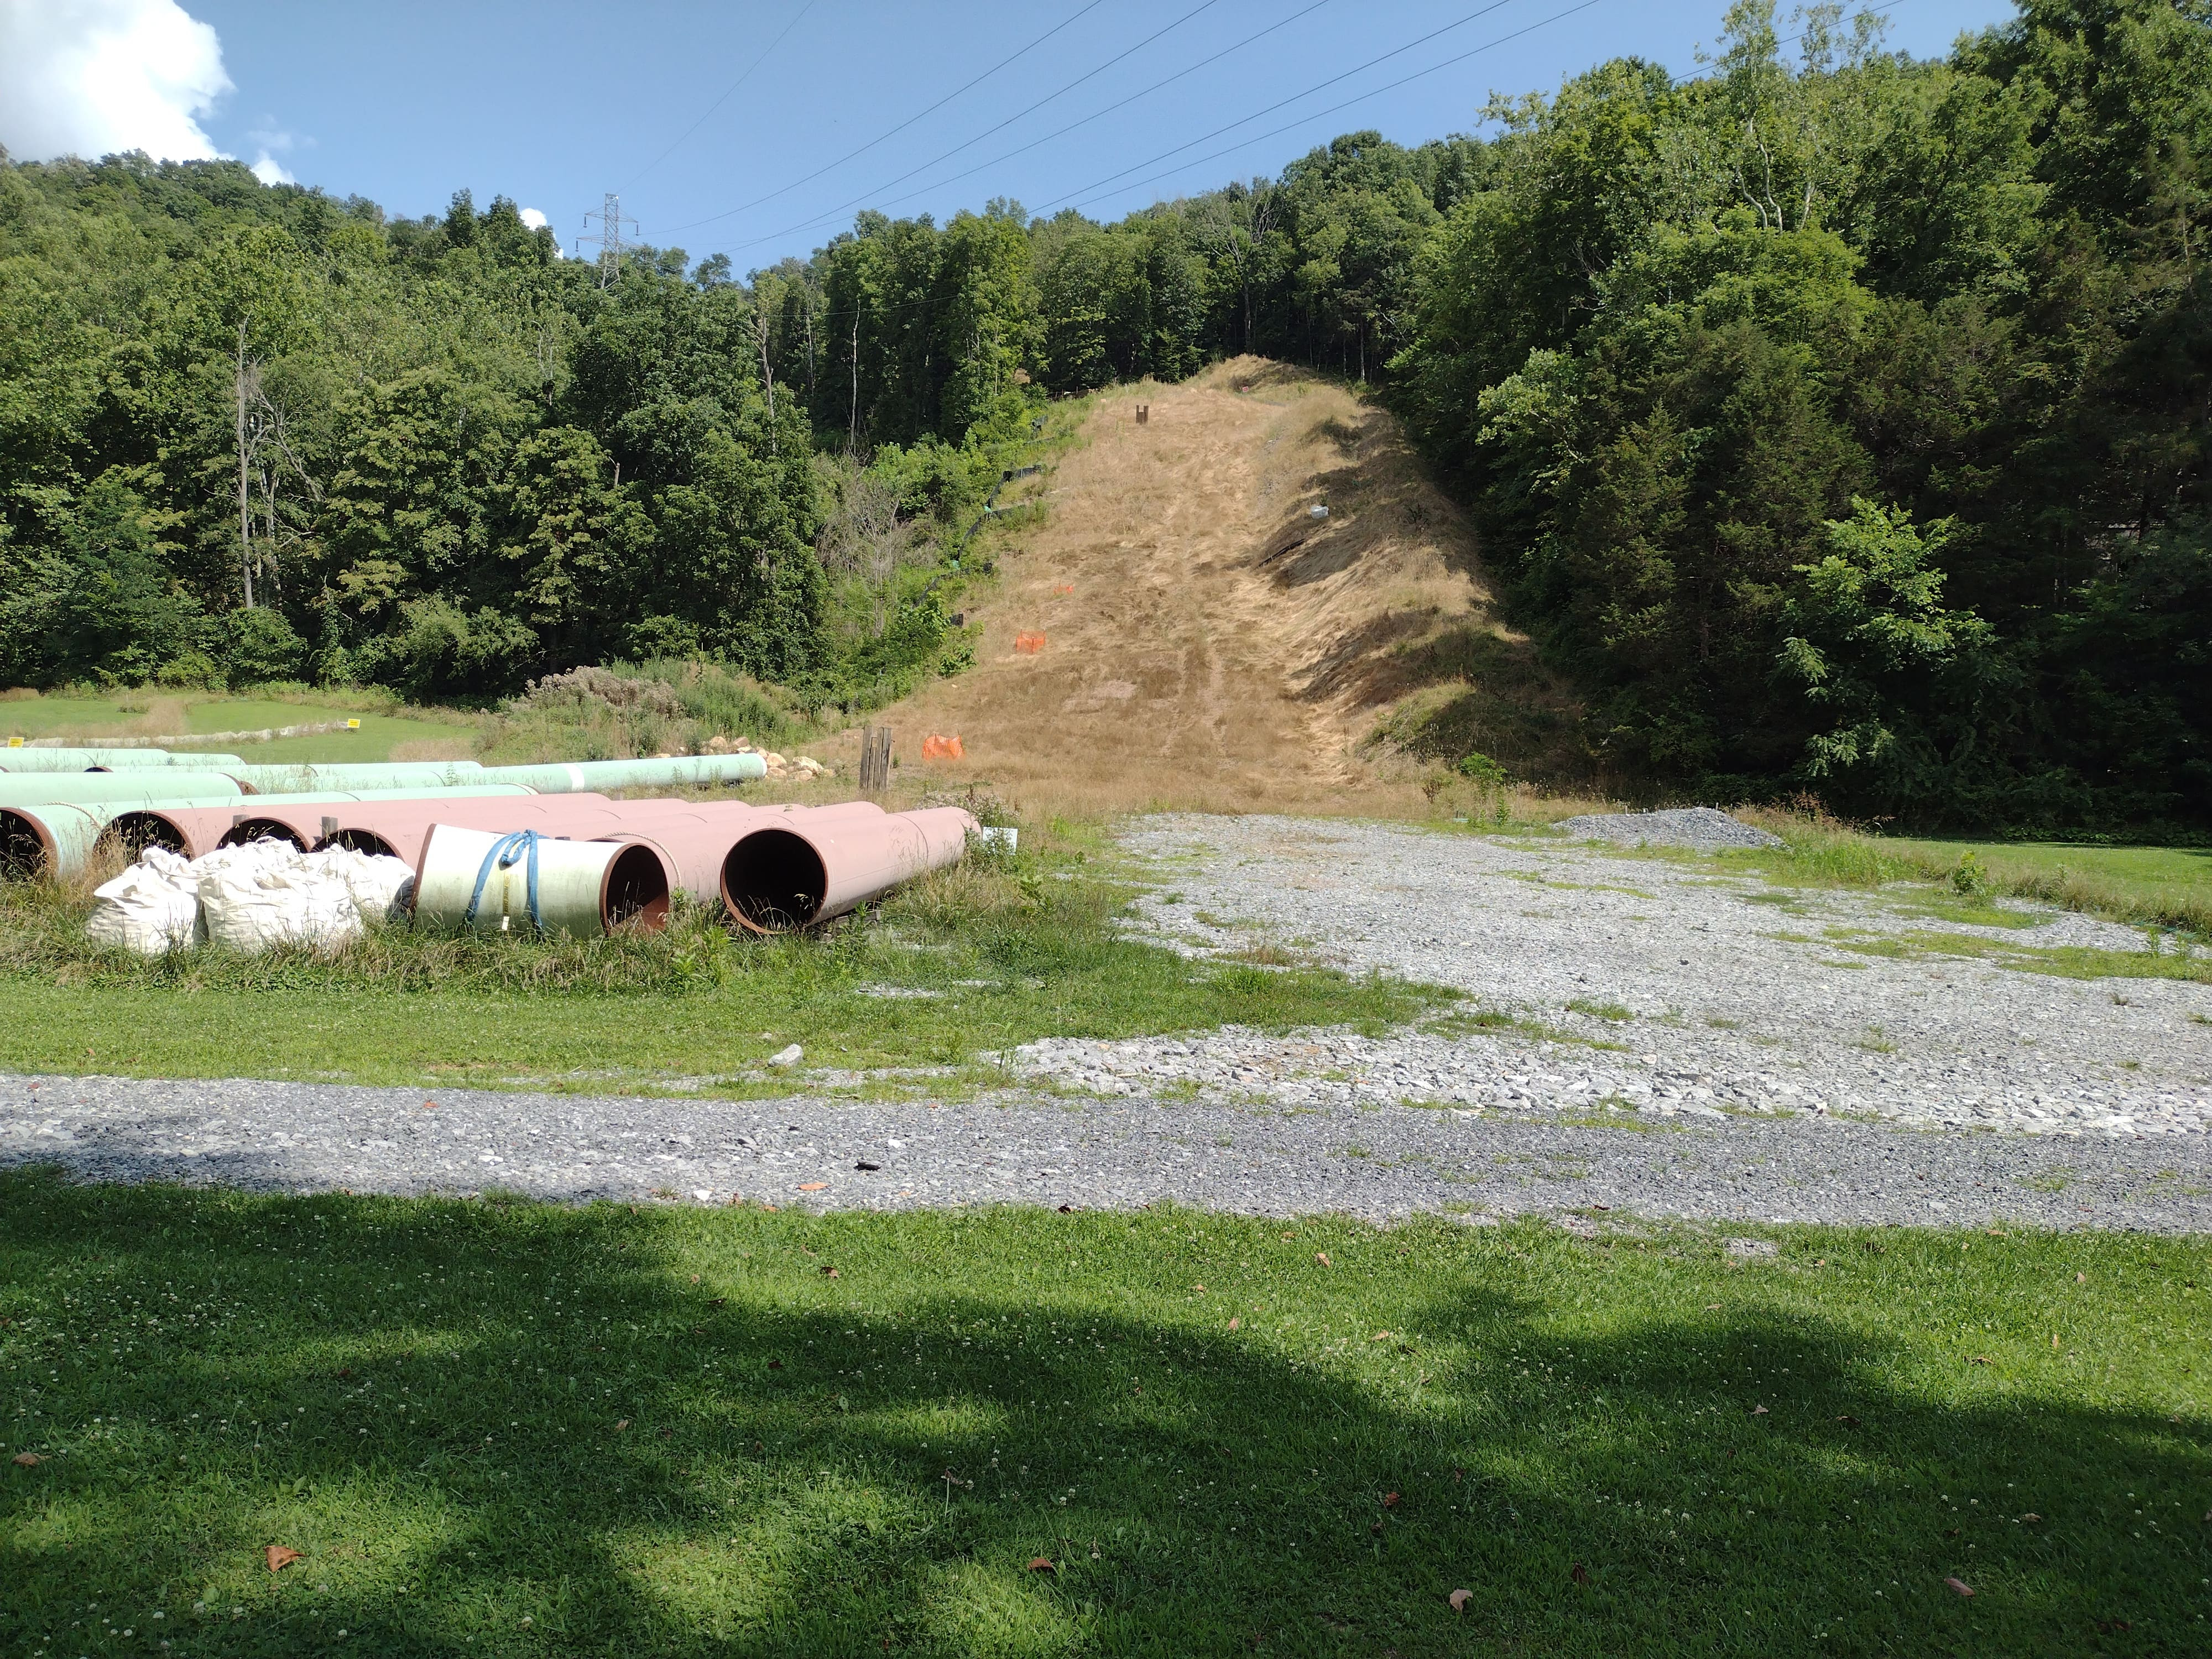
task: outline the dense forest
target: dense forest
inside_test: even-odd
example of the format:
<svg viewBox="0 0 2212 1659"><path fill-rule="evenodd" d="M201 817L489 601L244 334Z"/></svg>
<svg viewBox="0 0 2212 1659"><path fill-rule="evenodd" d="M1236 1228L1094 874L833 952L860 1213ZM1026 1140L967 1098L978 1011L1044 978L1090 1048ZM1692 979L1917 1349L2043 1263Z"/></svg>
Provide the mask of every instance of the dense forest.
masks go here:
<svg viewBox="0 0 2212 1659"><path fill-rule="evenodd" d="M2209 0L2022 0L2017 18L1928 62L1885 51L1876 23L1812 7L1783 42L1766 0L1739 0L1715 58L1689 79L1629 59L1482 112L1484 133L1407 149L1358 132L1261 179L1103 223L998 203L940 224L866 214L811 257L745 275L675 249L630 249L617 269L567 259L504 198L413 221L216 163L156 164L140 155L0 167L0 682L381 681L422 696L495 696L551 669L623 657L704 654L826 702L954 662L933 576L1051 392L1075 392L1255 351L1366 382L1403 416L1474 517L1519 618L1584 690L1592 761L1621 785L1729 799L1811 791L1838 808L1923 823L2202 828L2212 820L2212 9Z"/></svg>

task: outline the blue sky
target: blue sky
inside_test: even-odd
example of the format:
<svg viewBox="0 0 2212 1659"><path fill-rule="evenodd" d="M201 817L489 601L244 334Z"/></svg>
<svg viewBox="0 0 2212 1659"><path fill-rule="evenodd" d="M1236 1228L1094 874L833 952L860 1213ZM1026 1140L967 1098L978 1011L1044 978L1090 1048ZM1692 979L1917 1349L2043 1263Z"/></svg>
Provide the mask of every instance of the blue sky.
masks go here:
<svg viewBox="0 0 2212 1659"><path fill-rule="evenodd" d="M1687 75L1720 27L1718 0L980 0L957 6L842 0L752 0L730 5L401 0L310 6L266 0L76 0L80 9L150 15L181 10L213 29L230 90L204 99L196 120L212 146L343 196L357 192L406 215L437 211L461 185L541 210L568 247L611 189L643 240L703 255L726 251L741 271L817 246L864 205L939 215L1009 195L1036 212L1071 204L1109 218L1164 197L1267 173L1338 132L1370 126L1407 144L1477 126L1488 93L1543 89L1608 56L1639 53ZM1905 0L1887 12L1892 46L1939 55L1960 33L2010 15L2005 0ZM1389 84L1471 52L1474 55L1387 91ZM1371 69L1360 64L1443 30Z"/></svg>

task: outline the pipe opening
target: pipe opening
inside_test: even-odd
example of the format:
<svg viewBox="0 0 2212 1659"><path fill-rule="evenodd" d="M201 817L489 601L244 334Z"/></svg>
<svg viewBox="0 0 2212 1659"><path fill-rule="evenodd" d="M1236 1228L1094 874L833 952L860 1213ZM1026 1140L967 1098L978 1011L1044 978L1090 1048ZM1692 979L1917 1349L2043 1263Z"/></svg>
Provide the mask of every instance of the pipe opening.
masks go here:
<svg viewBox="0 0 2212 1659"><path fill-rule="evenodd" d="M307 844L300 835L282 821L271 818L246 817L235 823L220 837L217 845L221 847L237 847L264 840L281 841L299 851L307 851Z"/></svg>
<svg viewBox="0 0 2212 1659"><path fill-rule="evenodd" d="M185 842L174 825L159 813L141 811L118 814L107 826L104 836L113 838L134 860L149 847L157 847L182 857L189 854Z"/></svg>
<svg viewBox="0 0 2212 1659"><path fill-rule="evenodd" d="M601 908L608 932L631 923L641 932L659 932L667 926L671 897L665 868L659 856L647 846L632 842L623 847L608 866L603 878Z"/></svg>
<svg viewBox="0 0 2212 1659"><path fill-rule="evenodd" d="M337 834L319 842L314 850L345 849L373 856L397 856L396 850L387 840L371 830L356 828L340 830Z"/></svg>
<svg viewBox="0 0 2212 1659"><path fill-rule="evenodd" d="M721 879L722 896L732 915L744 926L763 933L792 930L807 926L819 913L828 892L827 873L821 856L806 840L788 830L763 829L742 837L725 858Z"/></svg>
<svg viewBox="0 0 2212 1659"><path fill-rule="evenodd" d="M46 869L48 860L47 847L33 821L21 814L0 809L0 876L9 880L31 880Z"/></svg>

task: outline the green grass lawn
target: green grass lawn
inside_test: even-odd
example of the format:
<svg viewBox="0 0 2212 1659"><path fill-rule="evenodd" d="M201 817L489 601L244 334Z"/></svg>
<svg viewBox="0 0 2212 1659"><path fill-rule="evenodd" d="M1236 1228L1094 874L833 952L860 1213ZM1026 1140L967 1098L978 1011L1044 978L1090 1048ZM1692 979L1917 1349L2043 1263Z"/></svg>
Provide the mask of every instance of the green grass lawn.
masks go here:
<svg viewBox="0 0 2212 1659"><path fill-rule="evenodd" d="M469 744L478 729L449 711L405 709L378 693L352 699L341 693L307 701L147 689L107 699L51 697L13 698L0 702L0 735L41 738L64 735L95 745L106 736L179 736L268 729L360 719L359 731L336 731L239 744L230 750L252 763L283 764L349 760L383 762L398 744ZM161 730L149 732L149 720Z"/></svg>
<svg viewBox="0 0 2212 1659"><path fill-rule="evenodd" d="M0 1177L0 1374L9 1407L0 1468L0 1649L28 1655L501 1654L1384 1655L2177 1654L2212 1651L2207 1243L2114 1237L1772 1229L1779 1255L1742 1262L1702 1234L1662 1231L1586 1243L1536 1224L1496 1229L998 1209L895 1216L98 1189L21 1171ZM272 1574L267 1546L301 1553Z"/></svg>
<svg viewBox="0 0 2212 1659"><path fill-rule="evenodd" d="M789 1090L787 1073L755 1084L738 1075L795 1041L811 1067L957 1066L985 1083L1004 1075L982 1057L1045 1036L1112 1037L1241 1024L1275 1031L1308 1024L1350 1025L1376 1034L1458 1001L1451 990L1304 966L1274 968L1190 958L1120 932L1127 888L1094 869L1088 854L1044 836L1015 859L985 857L908 886L878 911L820 935L770 940L735 937L702 911L687 911L665 933L577 942L424 936L393 927L336 951L289 948L252 957L204 947L151 960L91 947L82 937L88 894L39 883L0 887L0 1070L194 1078L233 1076L620 1091L678 1085L721 1095ZM941 1093L960 1079L936 1078L913 1085Z"/></svg>
<svg viewBox="0 0 2212 1659"><path fill-rule="evenodd" d="M2057 887L2076 881L2092 883L2129 898L2145 908L2187 902L2212 915L2212 849L2143 847L2113 847L2075 843L1995 843L1959 840L1885 840L1881 842L1953 868L1966 852L1974 851L2001 890L2040 884Z"/></svg>

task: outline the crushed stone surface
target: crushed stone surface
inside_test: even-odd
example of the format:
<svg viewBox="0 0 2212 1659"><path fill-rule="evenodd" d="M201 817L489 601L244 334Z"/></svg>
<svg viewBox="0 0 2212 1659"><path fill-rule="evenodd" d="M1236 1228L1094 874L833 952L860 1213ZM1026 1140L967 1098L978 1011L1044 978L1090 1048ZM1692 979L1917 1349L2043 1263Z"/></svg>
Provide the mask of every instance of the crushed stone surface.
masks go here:
<svg viewBox="0 0 2212 1659"><path fill-rule="evenodd" d="M1475 1221L1534 1212L1577 1228L1648 1218L2212 1231L2212 985L2144 976L2065 977L2006 963L2141 966L2150 943L2140 930L2020 902L1968 908L1925 889L1844 893L1778 888L1705 857L1617 853L1566 842L1333 820L1175 816L1138 820L1124 838L1151 879L1130 925L1189 954L1248 958L1255 944L1451 988L1458 1008L1397 1032L1224 1030L1115 1041L1047 1039L998 1057L1012 1085L957 1097L933 1067L863 1075L792 1065L787 1096L766 1101L396 1089L293 1082L0 1076L0 1165L53 1164L81 1180L166 1180L278 1191L516 1192L546 1199L886 1208L1000 1202L1113 1208L1163 1201L1270 1216L1336 1211L1382 1222L1434 1212ZM908 1098L854 1100L896 1078Z"/></svg>
<svg viewBox="0 0 2212 1659"><path fill-rule="evenodd" d="M836 1210L1008 1203L1123 1209L1164 1200L1232 1213L1292 1216L1337 1212L1384 1224L1425 1212L1478 1224L1524 1212L1552 1215L1575 1230L1654 1221L2128 1229L2173 1234L2212 1230L2212 1141L1923 1132L1808 1115L1653 1122L1629 1112L1600 1119L1354 1105L1283 1110L1209 1102L1045 1098L1018 1092L956 1103L854 1102L806 1093L763 1103L415 1090L289 1082L0 1077L0 1165L51 1164L82 1181L163 1181L278 1192L517 1193L544 1200L726 1205L736 1200Z"/></svg>
<svg viewBox="0 0 2212 1659"><path fill-rule="evenodd" d="M1137 903L1139 929L1193 952L1231 953L1272 943L1356 973L1379 971L1455 988L1467 999L1462 1015L1375 1040L1341 1033L1271 1036L1231 1030L1187 1037L1033 1043L1012 1057L1018 1072L1103 1094L1238 1091L1284 1105L1430 1101L1493 1109L1575 1109L1607 1103L1662 1116L1796 1112L2046 1133L2202 1136L2212 1124L2212 984L2152 977L2075 978L2004 964L2079 965L2052 952L2112 951L2114 965L2142 965L2148 942L2142 930L2027 903L1966 908L1924 886L1867 893L1778 887L1706 859L1622 855L1550 838L1508 838L1363 822L1177 816L1143 819L1125 839L1158 884Z"/></svg>
<svg viewBox="0 0 2212 1659"><path fill-rule="evenodd" d="M1666 846L1700 849L1730 847L1777 848L1785 845L1781 838L1713 808L1686 808L1626 814L1584 815L1560 821L1557 828L1576 838L1602 840L1628 845Z"/></svg>

